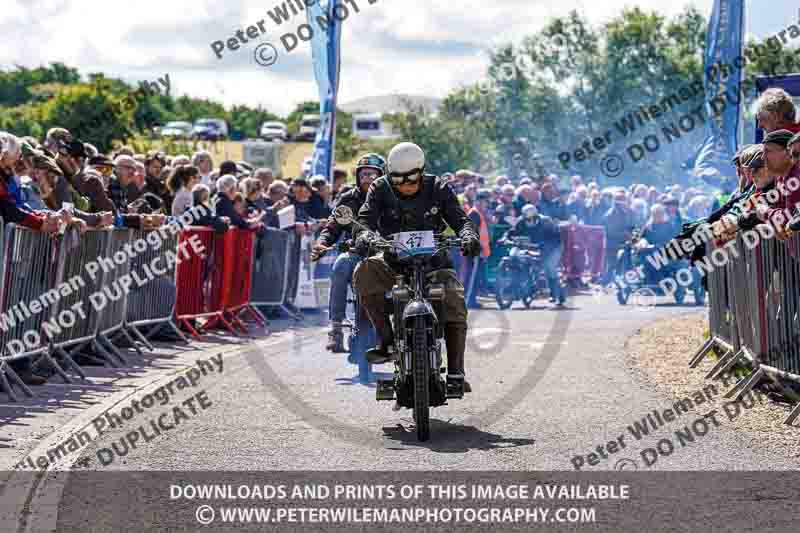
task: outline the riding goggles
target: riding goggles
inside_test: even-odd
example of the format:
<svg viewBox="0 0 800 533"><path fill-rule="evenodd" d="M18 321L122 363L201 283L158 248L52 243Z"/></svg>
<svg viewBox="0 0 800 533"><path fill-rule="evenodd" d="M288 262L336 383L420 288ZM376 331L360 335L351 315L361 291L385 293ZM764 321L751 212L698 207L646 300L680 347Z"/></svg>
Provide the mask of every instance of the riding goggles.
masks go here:
<svg viewBox="0 0 800 533"><path fill-rule="evenodd" d="M401 185L405 183L416 183L420 180L421 176L421 169L415 169L405 173L398 173L392 172L389 177L394 185Z"/></svg>

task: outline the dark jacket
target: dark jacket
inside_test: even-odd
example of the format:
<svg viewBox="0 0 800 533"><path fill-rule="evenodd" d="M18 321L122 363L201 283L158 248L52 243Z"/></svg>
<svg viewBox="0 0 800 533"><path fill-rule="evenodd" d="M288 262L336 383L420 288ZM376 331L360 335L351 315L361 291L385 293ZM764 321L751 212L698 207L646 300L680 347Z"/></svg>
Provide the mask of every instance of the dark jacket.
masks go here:
<svg viewBox="0 0 800 533"><path fill-rule="evenodd" d="M478 230L466 215L451 186L446 180L426 173L422 180L420 191L412 198L404 199L395 194L387 177L383 176L372 183L357 217L361 224L387 238L396 233L407 231L433 231L437 233L444 232L448 226L454 230L460 238L471 237L478 240ZM432 268L453 268L448 254L441 254L430 263ZM356 229L355 238L361 232Z"/></svg>
<svg viewBox="0 0 800 533"><path fill-rule="evenodd" d="M550 200L546 200L543 196L538 204L538 208L541 214L554 219L565 220L568 218L566 208L560 199Z"/></svg>
<svg viewBox="0 0 800 533"><path fill-rule="evenodd" d="M110 199L109 203L110 207L102 210L107 211L111 211L116 215L120 215L122 219L124 226L132 228L139 228L141 225L141 216L138 214L128 214L129 201L126 188L123 187L116 176L112 176L109 181L106 198Z"/></svg>
<svg viewBox="0 0 800 533"><path fill-rule="evenodd" d="M603 218L603 223L606 229L607 248L616 248L622 246L629 237L634 227L634 219L632 211L629 208L622 206L615 205L607 211Z"/></svg>
<svg viewBox="0 0 800 533"><path fill-rule="evenodd" d="M349 238L351 232L349 227L344 227L338 224L332 214L328 218L326 226L322 231L319 238L319 243L327 247L333 246L340 238L344 234L345 238ZM338 196L334 207L345 206L351 208L354 217L360 212L361 207L366 199L366 195L358 188L353 188Z"/></svg>
<svg viewBox="0 0 800 533"><path fill-rule="evenodd" d="M528 225L524 218L517 221L512 228L506 232L504 239L507 239L519 236L528 237L532 243L538 245L544 255L546 255L561 245L561 236L560 229L557 222L547 216L540 215L539 220L537 224Z"/></svg>
<svg viewBox="0 0 800 533"><path fill-rule="evenodd" d="M249 228L249 224L236 210L233 202L225 195L218 192L215 197L214 206L214 215L217 217L227 217L231 220L231 225L242 229Z"/></svg>
<svg viewBox="0 0 800 533"><path fill-rule="evenodd" d="M140 196L148 192L152 193L161 198L164 203L164 213L171 213L173 197L165 183L165 182L157 178L147 175L145 179L145 187L140 192Z"/></svg>
<svg viewBox="0 0 800 533"><path fill-rule="evenodd" d="M213 210L204 205L204 209L196 215L193 225L198 226L203 226L212 228L217 232L223 232L227 230L229 225L213 213Z"/></svg>

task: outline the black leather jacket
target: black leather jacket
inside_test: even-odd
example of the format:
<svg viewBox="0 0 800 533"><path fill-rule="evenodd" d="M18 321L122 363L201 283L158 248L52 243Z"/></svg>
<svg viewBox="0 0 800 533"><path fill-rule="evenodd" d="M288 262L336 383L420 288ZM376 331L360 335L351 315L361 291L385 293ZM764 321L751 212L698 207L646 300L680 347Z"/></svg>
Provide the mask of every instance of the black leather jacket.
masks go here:
<svg viewBox="0 0 800 533"><path fill-rule="evenodd" d="M440 233L451 227L461 239L470 236L478 240L477 229L467 216L448 182L440 177L427 174L423 176L420 191L413 197L405 199L395 193L387 177L383 176L372 183L358 215L359 222L387 239L393 234L406 231L432 231ZM448 254L442 254L431 262L432 268L453 268Z"/></svg>
<svg viewBox="0 0 800 533"><path fill-rule="evenodd" d="M328 219L325 227L322 231L319 238L319 243L327 247L333 246L344 233L346 238L351 232L350 228L339 225L332 214ZM350 208L354 216L357 216L366 198L366 194L361 191L360 188L353 188L338 196L335 203L334 208L341 206L345 206Z"/></svg>

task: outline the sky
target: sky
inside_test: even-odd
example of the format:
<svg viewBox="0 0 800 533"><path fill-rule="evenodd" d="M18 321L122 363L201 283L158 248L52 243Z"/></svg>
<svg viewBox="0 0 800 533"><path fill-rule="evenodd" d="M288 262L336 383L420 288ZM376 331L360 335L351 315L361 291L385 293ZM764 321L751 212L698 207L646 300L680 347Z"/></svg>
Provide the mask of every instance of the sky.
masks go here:
<svg viewBox="0 0 800 533"><path fill-rule="evenodd" d="M58 61L77 68L83 74L99 71L132 83L170 76L171 94L211 98L227 105L239 104L260 105L279 115L286 115L300 101L317 99L309 43L301 42L288 53L284 44L305 19L305 11L278 25L267 14L288 0L240 0L228 3L206 0L3 0L0 9L1 67L7 69L17 65L33 67ZM691 4L708 17L713 0L685 0L681 3L661 0L493 0L347 0L349 14L343 25L341 78L339 100L343 104L367 96L402 93L444 97L453 89L483 79L488 62L488 51L494 45L518 41L543 27L547 19L576 9L596 25L618 15L624 7L639 7L672 17ZM748 1L746 32L760 38L786 27L800 12L797 1L769 0L769 10L762 7L767 0L759 0L759 7ZM261 21L264 31L232 51L226 47L217 58L210 43L225 40ZM263 67L254 60L257 45L270 42L278 52L276 63Z"/></svg>

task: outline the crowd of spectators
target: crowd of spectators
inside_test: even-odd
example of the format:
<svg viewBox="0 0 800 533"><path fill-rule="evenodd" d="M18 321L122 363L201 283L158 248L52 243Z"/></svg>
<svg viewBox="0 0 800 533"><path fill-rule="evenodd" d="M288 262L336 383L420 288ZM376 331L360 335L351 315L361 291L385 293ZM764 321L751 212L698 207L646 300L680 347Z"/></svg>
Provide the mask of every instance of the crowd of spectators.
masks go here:
<svg viewBox="0 0 800 533"><path fill-rule="evenodd" d="M12 223L50 234L60 233L69 225L78 226L81 236L90 228L114 228L155 229L168 222L168 217L179 217L194 206L205 206L193 225L207 226L221 232L230 226L256 229L280 226L278 212L293 206L295 223L293 230L299 233L313 232L330 215L332 203L347 183L347 173L337 168L337 178L332 188L324 178L297 178L287 181L275 179L270 168L254 168L245 162L226 160L215 167L211 154L206 151L171 156L159 151L138 154L128 145L105 154L89 143L83 142L66 129L53 127L43 139L16 136L8 132L0 132L0 215L6 224ZM10 364L27 385L39 385L46 381L28 359L19 359Z"/></svg>
<svg viewBox="0 0 800 533"><path fill-rule="evenodd" d="M512 226L520 219L523 206L534 205L540 214L560 223L573 223L604 227L606 234L606 279L610 281L611 272L616 262L617 253L633 235L634 230L647 236L650 243L658 246L680 233L684 220L705 217L719 207L720 199L705 186L684 188L677 184L658 187L635 183L625 187L619 186L601 187L596 180L586 180L580 176L572 176L566 184L555 175L548 175L536 180L524 175L514 184L507 176L497 175L492 186L486 185L492 180L468 170L460 170L456 173L447 175L467 211L474 204L479 193L486 199L488 223Z"/></svg>

